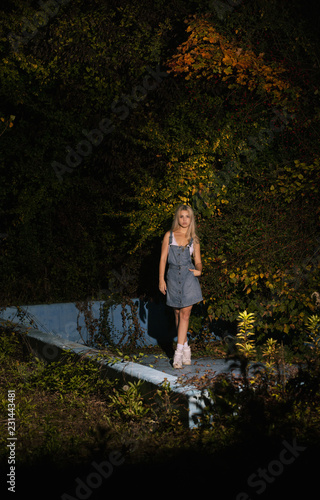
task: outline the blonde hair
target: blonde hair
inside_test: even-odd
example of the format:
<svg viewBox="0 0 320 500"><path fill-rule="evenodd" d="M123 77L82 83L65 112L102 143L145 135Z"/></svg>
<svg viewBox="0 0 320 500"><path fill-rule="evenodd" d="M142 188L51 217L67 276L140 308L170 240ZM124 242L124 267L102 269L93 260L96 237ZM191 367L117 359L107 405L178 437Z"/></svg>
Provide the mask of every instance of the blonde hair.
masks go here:
<svg viewBox="0 0 320 500"><path fill-rule="evenodd" d="M179 227L179 219L181 211L187 211L190 217L190 224L187 231L186 235L189 241L192 237L196 243L199 243L199 238L196 232L196 227L195 218L193 210L190 206L181 204L177 208L174 217L171 229L174 233Z"/></svg>

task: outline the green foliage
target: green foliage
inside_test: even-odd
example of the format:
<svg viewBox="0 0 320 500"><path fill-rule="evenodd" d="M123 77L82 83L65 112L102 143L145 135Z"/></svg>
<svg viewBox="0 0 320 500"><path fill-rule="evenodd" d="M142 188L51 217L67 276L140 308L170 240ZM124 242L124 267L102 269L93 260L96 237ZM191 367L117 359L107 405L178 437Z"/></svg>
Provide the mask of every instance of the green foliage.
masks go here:
<svg viewBox="0 0 320 500"><path fill-rule="evenodd" d="M124 385L121 390L113 389L113 395L110 396L109 401L110 399L109 407L111 407L114 413L117 417L124 416L131 419L134 418L143 418L147 415L150 410L149 408L145 406L141 393L141 387L144 382L140 380L137 382L128 382L128 384Z"/></svg>
<svg viewBox="0 0 320 500"><path fill-rule="evenodd" d="M103 397L106 397L112 384L104 377L101 366L96 362L86 357L77 358L74 354L67 352L61 355L58 361L47 363L34 356L30 347L27 336L17 333L9 327L0 329L0 358L2 362L2 376L7 372L15 381L15 388L22 387L29 390L35 390L46 391L60 394L62 397L71 393L75 396L80 394L87 395L99 394Z"/></svg>
<svg viewBox="0 0 320 500"><path fill-rule="evenodd" d="M306 360L310 375L316 379L318 377L317 373L319 369L320 363L320 335L319 337L320 329L320 317L317 315L313 315L307 318L306 326L308 331L307 337L305 342L306 350L305 354Z"/></svg>
<svg viewBox="0 0 320 500"><path fill-rule="evenodd" d="M199 428L190 430L183 427L180 419L178 402L173 401L170 385L167 381L153 394L149 393L147 402L142 396L144 390L141 382L122 385L103 384L109 390L105 393L96 381L99 375L94 366L84 360L76 361L67 353L64 362L54 364L46 371L42 363L30 357L29 351L23 348L25 338L7 329L0 332L1 374L0 406L1 418L7 419L7 386L15 390L16 402L16 418L19 423L19 437L16 447L16 457L20 472L25 464L29 475L33 465L39 474L39 465L43 464L53 470L56 464L60 473L72 462L73 467L82 464L86 471L89 462L98 457L107 459L109 450L121 450L126 462L126 478L132 464L135 477L139 466L145 472L145 463L159 474L159 464L167 471L169 459L174 468L181 459L185 471L185 460L192 458L192 474L195 469L196 458L201 458L200 469L203 474L203 463L221 463L224 459L229 466L239 456L240 460L251 448L258 452L263 442L263 450L257 464L265 463L266 450L271 445L293 436L300 446L315 447L317 452L319 443L320 359L312 341L313 336L319 334L319 317L313 314L306 322L306 327L310 335L306 337L305 352L300 366L285 366L287 377L279 376L277 361L279 355L275 341L269 340L265 346L256 349L267 362L274 362L273 369L260 370L246 383L242 375L211 377L203 394L205 405ZM241 339L252 339L248 334L253 332L253 316L246 312L239 314L238 344L242 344ZM6 434L0 435L0 460L6 465L8 455ZM309 456L306 470L310 470ZM70 392L65 392L69 383ZM240 467L237 460L236 471Z"/></svg>
<svg viewBox="0 0 320 500"><path fill-rule="evenodd" d="M319 317L315 315L308 318L307 327L309 332L301 363L289 364L285 362L282 349L276 340L269 338L265 345L258 347L252 337L254 324L253 317L246 312L239 314L239 330L236 344L237 352L229 355L229 359L237 360L240 374L229 375L220 375L213 380L204 391L204 397L206 405L203 415L200 419L201 424L204 428L214 430L223 442L240 438L246 441L267 436L278 437L289 430L302 439L307 440L318 439L320 387L320 368L318 350ZM260 354L260 358L253 358L252 361L261 359L262 363L255 366L251 362L251 369L243 362L248 360L254 351Z"/></svg>
<svg viewBox="0 0 320 500"><path fill-rule="evenodd" d="M266 370L272 370L278 364L279 354L279 348L278 344L276 340L272 338L268 338L264 347L262 351L262 357Z"/></svg>
<svg viewBox="0 0 320 500"><path fill-rule="evenodd" d="M236 338L237 342L235 344L238 348L239 353L246 358L249 359L256 355L255 346L255 341L252 337L255 335L253 330L254 324L254 313L248 313L245 311L239 314L238 319L238 332Z"/></svg>
<svg viewBox="0 0 320 500"><path fill-rule="evenodd" d="M24 19L33 19L35 2L16 0L1 7L0 72L1 117L0 168L0 262L4 284L0 295L3 304L80 300L96 297L115 285L121 296L155 295L158 287L154 286L161 237L169 227L175 206L181 202L191 204L197 213L204 269L201 279L207 318L235 322L240 311L255 312L257 336L259 340L270 337L292 343L302 340L306 317L316 311L311 295L318 289L320 267L318 257L319 189L319 51L318 34L304 18L299 2L256 0L240 3L221 17L211 2L176 1L172 3L145 0L136 5L124 0L113 5L95 0L70 2L16 50L10 42L10 33L21 35ZM51 166L53 161L64 163L68 152L85 139L83 130L96 130L102 119L111 119L115 129L59 182ZM144 98L137 98L140 86L151 67L169 71ZM126 108L124 120L119 108Z"/></svg>
<svg viewBox="0 0 320 500"><path fill-rule="evenodd" d="M173 404L170 384L165 383L155 391L148 393L146 397L142 381L125 383L120 386L117 380L111 382L105 378L100 368L91 360L79 358L67 352L57 363L45 364L35 358L28 349L27 338L6 328L0 330L0 415L4 422L8 416L8 388L15 391L16 406L15 411L16 420L19 424L19 437L16 448L16 458L19 465L28 464L28 467L48 459L51 464L69 464L88 463L90 457L96 458L98 451L103 457L111 449L122 449L127 459L131 460L132 446L138 454L149 453L159 446L164 449L169 449L182 443L186 435L186 429L182 426L177 407ZM7 435L3 432L0 437L0 461L7 464ZM152 433L153 440L149 440Z"/></svg>
<svg viewBox="0 0 320 500"><path fill-rule="evenodd" d="M180 45L168 64L175 78L174 104L167 107L165 120L159 119L152 108L144 125L137 130L135 142L154 154L152 174L139 175L133 185L134 195L133 210L118 212L135 243L129 250L137 255L148 242L161 236L168 227L176 204L191 203L197 214L203 254L204 272L201 282L209 317L234 322L239 310L255 311L259 339L271 334L288 342L297 342L303 330L304 319L315 309L310 296L318 287L319 267L312 257L318 246L314 230L319 220L319 164L318 151L312 147L319 125L318 105L311 111L316 94L305 85L302 71L295 71L291 62L309 50L316 50L314 40L303 32L302 25L292 26L286 11L276 2L260 2L255 4L260 26L259 34L251 27L252 6L243 5L220 23L213 17L196 15L187 20L187 40ZM280 59L277 38L292 36L292 29L296 34L297 45L286 46L284 59ZM262 37L263 54L252 50ZM306 102L311 113L307 123L304 116ZM312 259L312 272L304 269ZM270 21L276 10L276 20L271 26Z"/></svg>
<svg viewBox="0 0 320 500"><path fill-rule="evenodd" d="M136 99L139 86L148 73L146 69L158 67L174 34L172 30L178 16L185 15L185 2L178 2L178 6L167 6L164 17L163 2L140 2L135 6L125 1L116 6L91 0L85 3L77 1L60 8L58 13L46 24L38 28L29 40L13 48L10 42L10 34L20 36L26 20L32 19L35 14L34 3L17 0L10 6L1 6L0 81L3 116L15 116L15 126L10 129L11 120L5 134L1 135L0 192L1 234L6 236L1 244L0 265L5 271L6 290L2 289L2 302L6 304L15 302L26 303L84 299L97 294L99 290L107 288L112 269L119 269L126 259L128 238L120 231L116 220L107 219L103 214L120 208L133 176L144 162L143 155L137 148L133 154L131 139L135 129L145 118L147 100ZM82 130L96 130L101 120L111 118L116 128L112 135L106 135L99 148L93 146L91 155L84 157L80 166L65 174L60 184L51 165L54 160L64 164L68 152L85 139ZM128 119L123 121L113 109L118 100L122 100L128 108Z"/></svg>
<svg viewBox="0 0 320 500"><path fill-rule="evenodd" d="M249 384L249 378L251 377L250 370L252 371L254 368L253 362L256 358L257 354L256 349L256 342L254 328L255 318L253 313L248 313L245 311L238 314L238 329L233 347L234 352L229 357L234 360L231 368L239 368L246 388Z"/></svg>
<svg viewBox="0 0 320 500"><path fill-rule="evenodd" d="M20 345L19 339L15 332L11 330L10 334L6 335L0 335L0 358L3 363L8 358L10 359L16 357L17 353L17 350Z"/></svg>
<svg viewBox="0 0 320 500"><path fill-rule="evenodd" d="M39 361L33 368L32 373L25 379L25 383L46 391L59 392L59 394L67 394L72 392L74 395L100 393L104 395L108 393L112 384L104 378L101 372L101 367L96 363L87 359L77 359L72 353L64 355L58 362L53 362L49 364Z"/></svg>

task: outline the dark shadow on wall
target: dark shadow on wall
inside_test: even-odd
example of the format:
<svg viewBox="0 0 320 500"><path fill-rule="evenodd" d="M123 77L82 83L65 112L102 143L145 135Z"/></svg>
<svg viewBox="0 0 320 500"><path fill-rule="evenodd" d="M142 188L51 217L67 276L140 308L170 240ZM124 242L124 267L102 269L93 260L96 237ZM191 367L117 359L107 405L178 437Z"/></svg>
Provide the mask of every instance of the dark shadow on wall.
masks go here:
<svg viewBox="0 0 320 500"><path fill-rule="evenodd" d="M166 306L166 299L159 291L159 264L161 252L162 237L154 240L147 254L144 258L141 265L139 275L139 280L138 295L146 299L140 299L139 308L139 316L141 321L145 323L147 315L147 332L150 337L155 339L160 348L162 349L169 359L173 358L174 351L173 342L177 335L176 330L173 310ZM168 227L170 227L171 220L168 220Z"/></svg>
<svg viewBox="0 0 320 500"><path fill-rule="evenodd" d="M173 310L166 305L165 300L160 297L160 299L156 301L151 299L146 303L140 300L140 307L139 309L143 315L146 315L145 308L148 312L147 319L147 332L150 337L156 340L158 346L162 349L169 359L173 358L174 351L173 342L176 336L177 336L175 324ZM145 319L140 314L140 318L141 320Z"/></svg>

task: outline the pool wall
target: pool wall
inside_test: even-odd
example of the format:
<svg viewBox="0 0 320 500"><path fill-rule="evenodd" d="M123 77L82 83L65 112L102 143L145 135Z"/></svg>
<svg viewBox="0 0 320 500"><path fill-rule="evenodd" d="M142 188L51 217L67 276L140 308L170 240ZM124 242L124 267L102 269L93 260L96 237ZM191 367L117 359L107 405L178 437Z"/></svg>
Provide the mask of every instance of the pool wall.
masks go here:
<svg viewBox="0 0 320 500"><path fill-rule="evenodd" d="M0 318L30 326L47 333L51 333L64 339L80 343L88 343L90 333L87 328L85 314L78 309L76 303L55 303L51 304L28 305L19 307L8 307L0 311ZM132 303L137 309L137 317L140 334L137 345L159 345L176 339L176 335L172 311L162 302L146 302L140 299L132 299ZM129 340L130 332L133 332L135 327L130 308L127 304L123 310L122 305L113 305L108 307L107 316L108 325L113 341L117 344L122 338L122 344ZM89 305L92 318L99 322L105 301L90 301Z"/></svg>
<svg viewBox="0 0 320 500"><path fill-rule="evenodd" d="M180 414L184 422L191 428L197 426L197 414L201 413L202 401L202 393L191 385L183 386L179 383L178 377L165 373L141 364L101 356L101 351L72 340L81 338L76 333L77 320L75 321L75 315L79 312L74 304L53 304L40 306L25 306L20 313L16 308L9 308L1 311L0 325L12 324L17 331L26 335L31 348L39 358L49 362L57 361L63 352L71 352L78 356L94 359L102 368L109 379L117 380L121 383L143 381L142 388L144 396L151 396L165 384L170 384L170 389L178 402ZM156 345L160 338L149 336L146 330L145 342L151 340L149 344ZM113 318L116 324L117 314L121 315L121 311L117 310L113 312ZM100 303L96 303L95 312L100 311ZM144 317L143 324L148 325L148 318ZM165 338L161 336L160 343Z"/></svg>

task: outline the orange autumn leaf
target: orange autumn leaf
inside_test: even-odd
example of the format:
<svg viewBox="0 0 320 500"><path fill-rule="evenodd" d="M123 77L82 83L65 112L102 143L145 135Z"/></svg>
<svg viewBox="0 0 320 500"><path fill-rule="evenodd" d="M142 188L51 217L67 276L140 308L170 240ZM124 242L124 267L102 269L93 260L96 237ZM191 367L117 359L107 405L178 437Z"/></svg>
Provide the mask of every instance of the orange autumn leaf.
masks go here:
<svg viewBox="0 0 320 500"><path fill-rule="evenodd" d="M214 74L221 75L223 81L233 80L240 85L247 85L249 90L259 89L269 94L274 103L279 101L279 96L283 97L283 104L286 105L287 100L284 94L290 86L284 78L285 68L278 64L268 65L264 59L265 53L256 54L251 48L239 47L238 43L219 33L214 26L206 16L193 16L187 28L189 35L188 39L178 47L178 52L168 61L169 71L175 74L187 73L185 77L189 81L193 76L211 79ZM296 100L299 95L298 89L292 89Z"/></svg>

